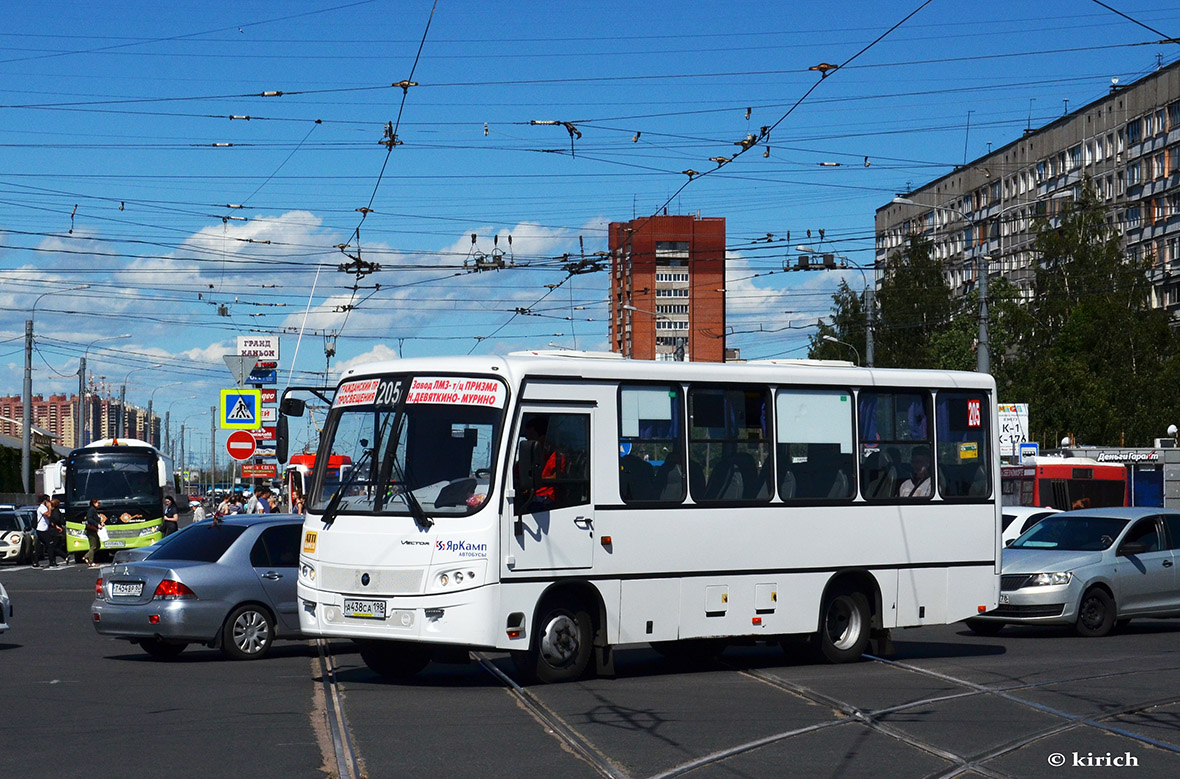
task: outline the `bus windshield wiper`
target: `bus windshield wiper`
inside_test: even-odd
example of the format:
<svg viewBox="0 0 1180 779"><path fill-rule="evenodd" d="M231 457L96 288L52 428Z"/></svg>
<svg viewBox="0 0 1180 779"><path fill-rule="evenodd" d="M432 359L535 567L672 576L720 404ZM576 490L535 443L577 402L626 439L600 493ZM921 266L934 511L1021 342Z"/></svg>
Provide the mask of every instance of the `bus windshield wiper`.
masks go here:
<svg viewBox="0 0 1180 779"><path fill-rule="evenodd" d="M357 463L348 473L330 499L324 511L320 521L327 527L333 524L339 512L344 494L348 488L352 486L367 460L371 459L373 448L366 448L362 456Z"/></svg>
<svg viewBox="0 0 1180 779"><path fill-rule="evenodd" d="M391 464L397 481L403 485L403 491L400 493L405 501L410 512L418 526L424 529L431 527L434 523L433 519L428 516L421 504L410 487L403 469L398 459L395 450L392 454Z"/></svg>

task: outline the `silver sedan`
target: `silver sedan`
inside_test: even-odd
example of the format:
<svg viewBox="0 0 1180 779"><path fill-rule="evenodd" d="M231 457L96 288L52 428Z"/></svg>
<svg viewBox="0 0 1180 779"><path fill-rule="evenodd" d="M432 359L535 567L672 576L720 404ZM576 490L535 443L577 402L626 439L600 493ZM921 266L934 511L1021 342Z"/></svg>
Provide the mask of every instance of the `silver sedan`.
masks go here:
<svg viewBox="0 0 1180 779"><path fill-rule="evenodd" d="M302 534L302 516L289 514L249 515L190 525L158 543L143 559L116 562L101 569L92 606L92 623L97 633L134 642L155 658L173 658L192 642L220 648L231 659L255 659L264 656L276 638L300 638L296 590L299 547Z"/></svg>
<svg viewBox="0 0 1180 779"><path fill-rule="evenodd" d="M966 622L973 631L991 636L1007 624L1049 624L1072 625L1081 636L1102 636L1134 617L1180 617L1180 582L1176 565L1180 560L1180 511L1155 508L1103 508L1057 513L1045 518L1003 549L999 608Z"/></svg>

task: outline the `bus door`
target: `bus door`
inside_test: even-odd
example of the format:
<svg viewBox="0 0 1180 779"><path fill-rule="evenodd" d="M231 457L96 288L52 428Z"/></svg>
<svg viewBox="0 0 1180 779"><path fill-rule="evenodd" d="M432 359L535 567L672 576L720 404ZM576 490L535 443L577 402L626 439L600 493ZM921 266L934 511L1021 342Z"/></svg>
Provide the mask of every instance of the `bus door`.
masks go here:
<svg viewBox="0 0 1180 779"><path fill-rule="evenodd" d="M593 406L547 406L524 403L517 421L517 440L512 473L512 495L504 509L510 524L508 551L513 571L590 568L592 564L595 539L593 506L590 496L591 439Z"/></svg>

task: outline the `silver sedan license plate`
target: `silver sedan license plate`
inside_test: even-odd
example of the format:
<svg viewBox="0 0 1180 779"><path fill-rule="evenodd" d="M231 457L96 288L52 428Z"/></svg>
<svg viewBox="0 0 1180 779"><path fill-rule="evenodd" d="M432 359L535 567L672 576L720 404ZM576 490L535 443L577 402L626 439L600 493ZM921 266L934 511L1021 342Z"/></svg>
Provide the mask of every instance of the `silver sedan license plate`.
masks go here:
<svg viewBox="0 0 1180 779"><path fill-rule="evenodd" d="M385 620L386 616L386 603L382 600L364 600L346 599L344 602L344 615L348 617Z"/></svg>
<svg viewBox="0 0 1180 779"><path fill-rule="evenodd" d="M111 587L112 595L118 597L137 597L142 595L144 585L140 582L134 583L112 582Z"/></svg>
<svg viewBox="0 0 1180 779"><path fill-rule="evenodd" d="M1007 605L1010 603L1010 599L1009 595L1005 594L1000 594L999 599L999 605Z"/></svg>

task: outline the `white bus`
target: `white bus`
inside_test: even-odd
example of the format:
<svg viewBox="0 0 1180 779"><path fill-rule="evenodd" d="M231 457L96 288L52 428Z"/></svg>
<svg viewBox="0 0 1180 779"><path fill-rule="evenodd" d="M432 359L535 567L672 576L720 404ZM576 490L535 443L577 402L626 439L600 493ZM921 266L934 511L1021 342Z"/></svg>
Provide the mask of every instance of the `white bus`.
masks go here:
<svg viewBox="0 0 1180 779"><path fill-rule="evenodd" d="M548 682L578 679L591 664L609 668L611 647L647 642L663 650L724 646L724 641L779 640L803 634L831 662L858 660L873 634L887 637L890 628L957 622L997 606L1001 517L994 380L977 373L862 369L845 363L781 362L718 364L624 360L601 354L531 352L499 357L403 359L350 369L337 388L317 456L300 567L301 630L311 635L357 639L365 663L390 678L416 674L430 659L473 648L509 650L524 676ZM348 456L354 466L343 483L324 489L328 456Z"/></svg>

